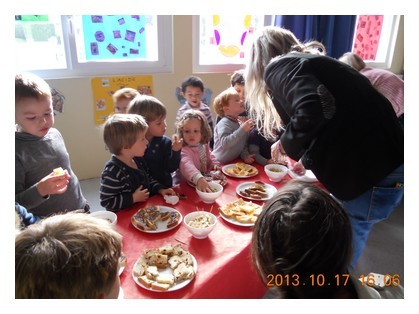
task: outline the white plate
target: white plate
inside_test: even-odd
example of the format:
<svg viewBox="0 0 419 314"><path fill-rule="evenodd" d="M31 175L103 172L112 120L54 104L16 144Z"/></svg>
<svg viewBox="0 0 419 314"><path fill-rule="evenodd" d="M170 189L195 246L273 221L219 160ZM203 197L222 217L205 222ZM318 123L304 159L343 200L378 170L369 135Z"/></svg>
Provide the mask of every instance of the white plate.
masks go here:
<svg viewBox="0 0 419 314"><path fill-rule="evenodd" d="M134 225L132 222L132 218L131 220L131 224L138 230L147 233L160 233L168 231L173 229L177 227L182 222L183 218L182 214L180 212L173 208L165 206L159 205L160 211L167 211L171 212L174 211L179 213L180 217L178 223L174 226L170 228L167 228L167 222L169 221L161 221L161 220L156 223L157 225L157 229L155 230L142 230Z"/></svg>
<svg viewBox="0 0 419 314"><path fill-rule="evenodd" d="M258 174L258 169L253 166L249 165L247 165L247 167L254 168L256 169L256 172L250 175L244 176L240 176L229 174L230 173L226 172L226 169L231 169L236 167L236 164L230 164L222 167L222 172L226 175L231 177L240 178L247 178L255 176Z"/></svg>
<svg viewBox="0 0 419 314"><path fill-rule="evenodd" d="M132 272L132 276L135 283L141 287L146 290L157 292L164 292L175 291L180 289L186 286L195 278L198 268L197 262L195 258L192 254L190 254L192 258L193 261L194 275L191 279L185 280L181 282L176 283L166 291L156 290L145 286L139 282L137 278L134 274L134 272ZM167 267L167 268L163 270L159 270L160 275L161 274L173 274L173 270L169 267ZM135 269L135 265L138 263L138 259L137 262L134 264L133 269Z"/></svg>
<svg viewBox="0 0 419 314"><path fill-rule="evenodd" d="M264 185L266 192L268 195L267 197L261 198L254 198L246 196L240 193L242 191L250 187L256 183L254 182L244 182L236 187L236 193L241 197L251 200L262 201L269 200L277 191L277 189L273 186L269 184L264 183Z"/></svg>
<svg viewBox="0 0 419 314"><path fill-rule="evenodd" d="M255 223L243 223L238 221L234 218L230 218L226 217L220 212L220 217L226 221L234 225L246 227L250 227L255 225Z"/></svg>
<svg viewBox="0 0 419 314"><path fill-rule="evenodd" d="M312 171L307 169L305 175L301 176L298 175L294 172L290 170L288 173L293 179L296 179L301 180L307 182L314 182L318 181L316 177Z"/></svg>

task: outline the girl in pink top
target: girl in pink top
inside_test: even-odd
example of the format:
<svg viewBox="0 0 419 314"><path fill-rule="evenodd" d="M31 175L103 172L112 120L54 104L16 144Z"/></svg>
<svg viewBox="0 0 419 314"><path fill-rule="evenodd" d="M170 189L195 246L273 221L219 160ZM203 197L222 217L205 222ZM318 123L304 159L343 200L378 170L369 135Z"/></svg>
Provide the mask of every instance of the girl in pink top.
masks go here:
<svg viewBox="0 0 419 314"><path fill-rule="evenodd" d="M201 111L193 109L189 109L182 114L177 124L177 132L180 139L183 139L183 146L181 153L181 159L179 169L174 176L174 185L184 180L193 186L195 186L200 190L210 192L211 190L209 185L204 175L217 166L217 162L215 158L212 154L209 148L209 144L212 134L208 121L204 114Z"/></svg>

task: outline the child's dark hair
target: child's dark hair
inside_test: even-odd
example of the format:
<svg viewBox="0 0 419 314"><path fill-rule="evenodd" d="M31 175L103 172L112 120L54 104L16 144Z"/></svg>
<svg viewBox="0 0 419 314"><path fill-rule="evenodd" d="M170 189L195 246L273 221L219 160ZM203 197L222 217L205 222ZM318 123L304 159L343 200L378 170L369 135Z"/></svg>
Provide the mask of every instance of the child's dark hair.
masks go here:
<svg viewBox="0 0 419 314"><path fill-rule="evenodd" d="M182 90L182 92L185 92L187 87L189 86L196 87L200 88L203 93L204 89L204 84L201 78L194 76L189 76L183 81L181 86Z"/></svg>
<svg viewBox="0 0 419 314"><path fill-rule="evenodd" d="M297 285L289 285L275 286L275 292L284 298L333 298L340 289L348 288L337 282L336 275L342 280L347 280L348 268L350 263L352 250L351 248L352 234L350 221L341 204L327 193L315 185L297 180L293 180L282 188L265 204L253 230L252 247L252 258L261 279L267 284L269 279L268 275L280 276L284 279L287 274L290 280L299 280ZM321 276L325 281L324 285L317 284L317 276ZM315 283L311 284L314 276Z"/></svg>
<svg viewBox="0 0 419 314"><path fill-rule="evenodd" d="M232 87L233 87L237 84L241 85L245 85L244 72L244 70L237 70L231 75L230 82Z"/></svg>
<svg viewBox="0 0 419 314"><path fill-rule="evenodd" d="M183 129L186 122L191 119L196 119L200 121L201 123L201 139L200 144L208 144L211 139L212 134L211 127L210 127L207 119L203 113L201 111L193 109L189 109L184 112L180 118L177 124L177 133L180 139L183 139L184 135L183 134ZM187 145L184 140L184 146Z"/></svg>
<svg viewBox="0 0 419 314"><path fill-rule="evenodd" d="M47 82L41 78L33 74L29 73L19 73L15 75L15 105L22 99L27 98L37 99L38 100L43 98L47 98L52 99L51 93L51 89Z"/></svg>

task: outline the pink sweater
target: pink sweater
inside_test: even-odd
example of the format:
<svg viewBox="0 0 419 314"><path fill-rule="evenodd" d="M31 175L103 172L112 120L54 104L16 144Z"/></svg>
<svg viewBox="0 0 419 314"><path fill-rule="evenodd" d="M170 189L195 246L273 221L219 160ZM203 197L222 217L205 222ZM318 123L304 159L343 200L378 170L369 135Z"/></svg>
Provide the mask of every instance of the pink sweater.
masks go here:
<svg viewBox="0 0 419 314"><path fill-rule="evenodd" d="M391 72L386 70L369 67L366 67L360 71L360 72L369 79L374 87L388 99L391 103L396 113L397 117L400 117L404 112L404 81L399 78L398 76Z"/></svg>

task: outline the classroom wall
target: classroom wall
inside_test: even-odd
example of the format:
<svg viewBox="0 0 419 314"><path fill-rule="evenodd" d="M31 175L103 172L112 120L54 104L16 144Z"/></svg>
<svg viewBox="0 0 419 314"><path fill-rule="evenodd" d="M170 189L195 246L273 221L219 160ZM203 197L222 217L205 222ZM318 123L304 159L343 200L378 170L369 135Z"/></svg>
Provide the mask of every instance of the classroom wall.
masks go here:
<svg viewBox="0 0 419 314"><path fill-rule="evenodd" d="M100 129L94 122L93 111L94 106L91 88L91 78L67 78L65 79L54 79L48 80L49 84L61 92L65 97L64 112L57 115L55 119L55 126L63 135L70 157L73 170L80 180L99 177L106 162L110 157L110 153L105 148ZM192 74L197 75L203 79L205 86L213 90L212 99L228 86L231 73L219 74L196 74L192 73L192 16L175 15L173 19L174 47L173 73L153 74L154 95L166 105L168 111L167 120L168 127L166 135L171 136L174 130L174 123L177 110L180 105L177 100L175 94L176 87L181 85L183 79ZM403 46L395 50L395 60L392 64L392 70L396 73L402 73L403 67ZM400 39L397 45L403 45L403 29L401 29Z"/></svg>

